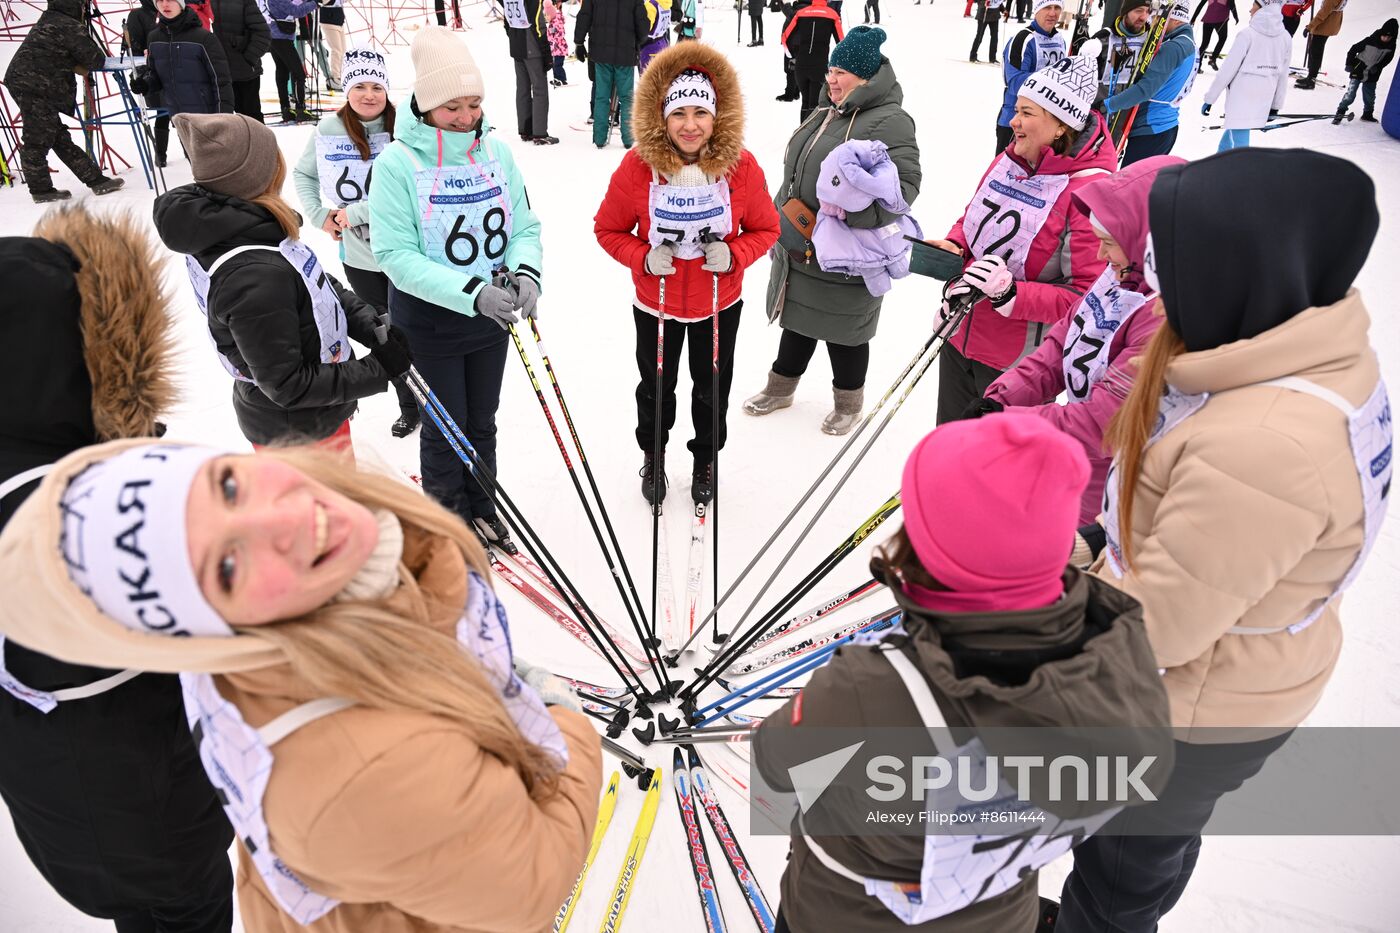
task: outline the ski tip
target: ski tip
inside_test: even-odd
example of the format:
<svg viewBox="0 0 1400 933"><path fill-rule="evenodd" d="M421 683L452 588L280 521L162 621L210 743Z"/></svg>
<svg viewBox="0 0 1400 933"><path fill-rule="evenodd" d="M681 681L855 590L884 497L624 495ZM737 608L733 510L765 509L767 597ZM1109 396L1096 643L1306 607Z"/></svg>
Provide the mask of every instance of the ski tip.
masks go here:
<svg viewBox="0 0 1400 933"><path fill-rule="evenodd" d="M632 729L632 734L644 745L649 745L654 741L656 732L656 722L650 722L644 727L640 727Z"/></svg>
<svg viewBox="0 0 1400 933"><path fill-rule="evenodd" d="M688 765L691 769L703 766L696 748L692 745L686 745L687 753Z"/></svg>
<svg viewBox="0 0 1400 933"><path fill-rule="evenodd" d="M673 771L680 772L686 769L685 756L681 748L678 744L673 751Z"/></svg>

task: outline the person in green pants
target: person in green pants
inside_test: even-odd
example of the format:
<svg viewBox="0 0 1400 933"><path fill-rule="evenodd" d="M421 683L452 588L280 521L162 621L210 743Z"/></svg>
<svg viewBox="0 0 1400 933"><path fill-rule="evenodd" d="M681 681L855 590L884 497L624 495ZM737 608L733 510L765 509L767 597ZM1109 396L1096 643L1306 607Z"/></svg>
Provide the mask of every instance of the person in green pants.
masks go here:
<svg viewBox="0 0 1400 933"><path fill-rule="evenodd" d="M593 82L593 143L603 149L608 143L610 104L615 94L621 110L621 132L624 148L632 147L631 108L639 50L651 30L643 4L634 0L584 0L576 20L574 39L578 61L588 61L590 57Z"/></svg>

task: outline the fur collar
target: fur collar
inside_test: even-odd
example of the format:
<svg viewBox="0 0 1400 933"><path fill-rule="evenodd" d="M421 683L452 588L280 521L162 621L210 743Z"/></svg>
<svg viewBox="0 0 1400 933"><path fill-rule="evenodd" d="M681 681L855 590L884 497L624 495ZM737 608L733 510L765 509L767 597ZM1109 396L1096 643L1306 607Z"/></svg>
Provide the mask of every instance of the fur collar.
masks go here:
<svg viewBox="0 0 1400 933"><path fill-rule="evenodd" d="M664 121L661 116L663 100L672 81L686 68L695 67L708 73L716 89L718 112L715 119L715 129L708 148L697 164L709 178L726 176L737 164L743 152L744 110L742 95L735 70L723 53L711 46L693 40L674 44L653 58L642 75L634 96L632 122L638 156L659 173L669 176L680 170L682 161L667 139Z"/></svg>

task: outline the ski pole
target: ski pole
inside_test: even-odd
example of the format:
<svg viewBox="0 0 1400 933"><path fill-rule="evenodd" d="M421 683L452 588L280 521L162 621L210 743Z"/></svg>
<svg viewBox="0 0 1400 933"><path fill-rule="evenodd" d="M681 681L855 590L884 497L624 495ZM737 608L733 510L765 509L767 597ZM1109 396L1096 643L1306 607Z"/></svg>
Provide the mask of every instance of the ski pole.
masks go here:
<svg viewBox="0 0 1400 933"><path fill-rule="evenodd" d="M577 619L637 701L639 710L646 707L647 692L640 680L634 676L629 679L630 669L621 651L602 628L601 624L525 518L505 491L416 368L410 366L404 380L418 403L469 469L476 480L501 508L511 526L541 559L541 566L553 585L562 593L566 588L578 602L578 608L573 607ZM614 657L622 659L621 665Z"/></svg>
<svg viewBox="0 0 1400 933"><path fill-rule="evenodd" d="M511 324L507 328L535 393L537 400L546 419L577 495L588 519L598 545L602 551L633 625L635 631L643 646L650 667L657 680L661 696L666 694L665 668L659 652L648 637L623 588L595 517L590 506L546 400L543 391L515 326Z"/></svg>
<svg viewBox="0 0 1400 933"><path fill-rule="evenodd" d="M937 357L942 348L961 324L981 294L975 291L955 300L949 309L949 314L934 330L916 362L922 359L922 364L908 381L905 389L833 487L827 497L787 551L742 615L734 630L741 629L755 607L787 565L810 532L889 424ZM861 427L861 431L869 422L872 413ZM906 373L901 375L900 382L904 381ZM883 398L877 409L886 403ZM792 609L791 604L782 611Z"/></svg>
<svg viewBox="0 0 1400 933"><path fill-rule="evenodd" d="M718 450L720 445L719 350L720 338L718 298L719 273L712 273L712 468L711 472L712 494L710 503L713 553L711 571L713 592L712 601L717 608L719 592L719 558L718 495L719 482L718 469ZM712 628L712 644L721 644L725 638L719 634L717 612L711 612Z"/></svg>
<svg viewBox="0 0 1400 933"><path fill-rule="evenodd" d="M779 687L798 677L811 672L827 663L841 643L836 643L811 658L803 659L803 663L795 666L784 676L772 683L768 689ZM734 712L763 696L762 692L741 697L734 705L720 709L694 723L693 728L702 727Z"/></svg>
<svg viewBox="0 0 1400 933"><path fill-rule="evenodd" d="M662 466L664 449L661 439L662 432L663 406L662 400L664 368L664 326L666 281L664 276L658 276L658 297L656 371L654 386L653 454L651 484L653 528L652 567L652 612L650 641L655 643L660 624L659 585L660 524L662 503L661 496L664 471Z"/></svg>

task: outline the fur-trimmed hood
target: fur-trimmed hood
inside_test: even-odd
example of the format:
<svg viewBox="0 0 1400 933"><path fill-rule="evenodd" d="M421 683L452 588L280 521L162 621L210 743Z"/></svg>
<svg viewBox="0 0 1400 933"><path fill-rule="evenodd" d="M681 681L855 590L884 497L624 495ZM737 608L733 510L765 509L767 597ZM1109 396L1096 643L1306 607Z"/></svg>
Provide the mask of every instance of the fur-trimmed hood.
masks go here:
<svg viewBox="0 0 1400 933"><path fill-rule="evenodd" d="M715 178L728 174L738 162L743 149L744 129L744 103L736 72L724 54L712 46L698 42L678 42L653 57L641 77L634 95L632 125L638 156L658 172L668 176L679 171L683 163L666 136L665 123L661 115L664 98L672 82L687 68L695 68L708 73L716 90L717 108L714 131L707 150L698 163L707 176Z"/></svg>

